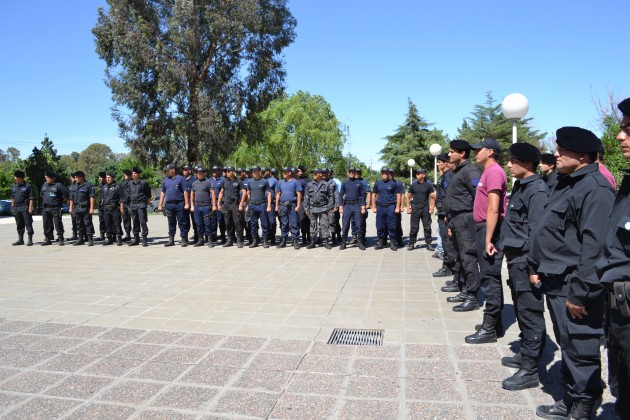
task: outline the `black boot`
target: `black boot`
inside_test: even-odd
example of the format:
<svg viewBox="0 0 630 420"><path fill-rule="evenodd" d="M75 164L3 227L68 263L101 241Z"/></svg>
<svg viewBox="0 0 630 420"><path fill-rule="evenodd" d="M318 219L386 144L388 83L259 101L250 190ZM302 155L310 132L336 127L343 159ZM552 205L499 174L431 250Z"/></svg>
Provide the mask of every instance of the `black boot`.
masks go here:
<svg viewBox="0 0 630 420"><path fill-rule="evenodd" d="M501 365L512 368L520 369L522 361L522 355L520 351L513 356L502 357L501 361Z"/></svg>
<svg viewBox="0 0 630 420"><path fill-rule="evenodd" d="M194 233L193 240L194 243L197 243L199 241L199 237L198 233Z"/></svg>
<svg viewBox="0 0 630 420"><path fill-rule="evenodd" d="M117 235L117 246L122 246L123 244L123 242L122 235Z"/></svg>
<svg viewBox="0 0 630 420"><path fill-rule="evenodd" d="M297 239L293 239L293 243L294 249L299 250L300 248L299 240Z"/></svg>
<svg viewBox="0 0 630 420"><path fill-rule="evenodd" d="M426 247L428 251L434 251L436 247L435 246L430 243L432 242L427 242Z"/></svg>
<svg viewBox="0 0 630 420"><path fill-rule="evenodd" d="M16 242L12 243L12 246L19 246L24 245L24 235L22 234L18 234L18 240Z"/></svg>
<svg viewBox="0 0 630 420"><path fill-rule="evenodd" d="M365 244L364 239L360 238L357 240L358 246L358 248L361 250L366 250L366 248Z"/></svg>
<svg viewBox="0 0 630 420"><path fill-rule="evenodd" d="M69 241L76 241L78 240L77 233L76 231L73 231L73 233L72 237L67 240Z"/></svg>
<svg viewBox="0 0 630 420"><path fill-rule="evenodd" d="M224 247L230 247L234 245L234 243L231 237L230 237L226 243L221 246Z"/></svg>
<svg viewBox="0 0 630 420"><path fill-rule="evenodd" d="M41 246L47 246L52 245L52 240L48 237L46 237L44 241L41 244Z"/></svg>
<svg viewBox="0 0 630 420"><path fill-rule="evenodd" d="M393 251L397 251L398 249L398 248L394 239L393 238L390 242L390 249Z"/></svg>
<svg viewBox="0 0 630 420"><path fill-rule="evenodd" d="M502 316L500 312L499 314L496 325L495 326L495 331L498 338L500 338L504 336L505 335L505 331L502 320Z"/></svg>
<svg viewBox="0 0 630 420"><path fill-rule="evenodd" d="M105 240L105 234L103 233L101 233L99 239L98 237L97 241L102 242L106 241Z"/></svg>
<svg viewBox="0 0 630 420"><path fill-rule="evenodd" d="M187 236L183 236L185 237L181 237L180 243L181 247L187 247L189 245Z"/></svg>
<svg viewBox="0 0 630 420"><path fill-rule="evenodd" d="M193 246L196 247L200 247L204 245L204 242L203 237L198 237Z"/></svg>
<svg viewBox="0 0 630 420"><path fill-rule="evenodd" d="M339 247L340 250L345 250L346 248L346 241L344 238L341 242L341 243Z"/></svg>
<svg viewBox="0 0 630 420"><path fill-rule="evenodd" d="M377 243L374 248L375 250L379 250L384 248L386 243L386 239L382 238L379 238Z"/></svg>
<svg viewBox="0 0 630 420"><path fill-rule="evenodd" d="M452 271L448 266L444 265L440 268L440 269L432 274L432 277L448 277L452 275L453 275Z"/></svg>
<svg viewBox="0 0 630 420"><path fill-rule="evenodd" d="M238 237L237 238L237 248L243 248L243 239Z"/></svg>
<svg viewBox="0 0 630 420"><path fill-rule="evenodd" d="M170 247L175 245L174 240L174 235L169 235L169 239L167 243L164 244L164 247Z"/></svg>
<svg viewBox="0 0 630 420"><path fill-rule="evenodd" d="M282 237L279 244L278 244L277 248L285 248L286 246L287 241L286 238Z"/></svg>
<svg viewBox="0 0 630 420"><path fill-rule="evenodd" d="M311 240L306 247L306 249L312 249L316 247L315 242L314 240Z"/></svg>
<svg viewBox="0 0 630 420"><path fill-rule="evenodd" d="M33 242L32 237L33 239L33 234L28 234L28 239L26 245L27 246L33 246Z"/></svg>
<svg viewBox="0 0 630 420"><path fill-rule="evenodd" d="M495 329L498 318L484 313L484 317L481 329L473 334L465 337L465 342L469 344L474 344L493 343L497 341L497 337Z"/></svg>
<svg viewBox="0 0 630 420"><path fill-rule="evenodd" d="M131 238L130 232L126 232L126 236L124 237L123 242L131 242L132 239Z"/></svg>
<svg viewBox="0 0 630 420"><path fill-rule="evenodd" d="M268 238L263 238L262 241L263 248L269 248L269 243L267 239Z"/></svg>
<svg viewBox="0 0 630 420"><path fill-rule="evenodd" d="M63 235L60 235L58 238L58 242L59 246L64 246L65 242Z"/></svg>
<svg viewBox="0 0 630 420"><path fill-rule="evenodd" d="M327 249L331 249L332 247L330 243L330 240L327 238L326 237L323 241L324 243L324 247Z"/></svg>
<svg viewBox="0 0 630 420"><path fill-rule="evenodd" d="M209 249L210 248L214 248L215 244L212 239L212 236L207 236L206 239L206 243ZM226 246L228 244L227 243L222 246Z"/></svg>
<svg viewBox="0 0 630 420"><path fill-rule="evenodd" d="M454 296L450 296L446 298L446 301L450 303L461 303L465 302L468 298L469 295L468 295L467 291L463 290L461 292Z"/></svg>
<svg viewBox="0 0 630 420"><path fill-rule="evenodd" d="M259 239L257 238L253 238L249 246L249 248L253 248L257 247L259 243Z"/></svg>
<svg viewBox="0 0 630 420"><path fill-rule="evenodd" d="M349 244L352 245L357 244L358 241L357 236L353 236L353 237Z"/></svg>
<svg viewBox="0 0 630 420"><path fill-rule="evenodd" d="M142 238L142 245L143 247L147 247L149 246L148 243L147 238L148 237L144 236Z"/></svg>
<svg viewBox="0 0 630 420"><path fill-rule="evenodd" d="M94 239L92 235L88 235L88 246L94 246Z"/></svg>
<svg viewBox="0 0 630 420"><path fill-rule="evenodd" d="M466 300L462 303L453 307L453 311L456 312L465 312L475 310L479 308L479 302L476 296L472 294L468 294L468 296Z"/></svg>
<svg viewBox="0 0 630 420"><path fill-rule="evenodd" d="M460 291L459 286L457 283L451 282L442 287L441 286L441 291L444 292L458 292Z"/></svg>
<svg viewBox="0 0 630 420"><path fill-rule="evenodd" d="M78 239L73 245L74 246L80 246L85 244L85 237L84 235L80 235Z"/></svg>
<svg viewBox="0 0 630 420"><path fill-rule="evenodd" d="M566 402L563 400L561 400L552 405L541 405L536 407L536 415L543 418L552 420L557 419L566 419L568 414L568 410Z"/></svg>
<svg viewBox="0 0 630 420"><path fill-rule="evenodd" d="M567 417L572 420L590 420L593 415L595 411L595 402L591 401L576 401L574 400L571 407Z"/></svg>
<svg viewBox="0 0 630 420"><path fill-rule="evenodd" d="M411 251L415 249L415 242L409 242L407 249L407 250Z"/></svg>
<svg viewBox="0 0 630 420"><path fill-rule="evenodd" d="M103 242L102 246L105 246L112 245L114 242L112 235L107 235L107 240Z"/></svg>
<svg viewBox="0 0 630 420"><path fill-rule="evenodd" d="M512 376L506 379L502 383L502 388L509 390L521 390L536 387L539 385L538 369L538 361L527 356L522 358L522 363L520 369Z"/></svg>
<svg viewBox="0 0 630 420"><path fill-rule="evenodd" d="M139 235L140 234L134 234L134 238L130 243L129 241L128 246L138 246L140 244Z"/></svg>

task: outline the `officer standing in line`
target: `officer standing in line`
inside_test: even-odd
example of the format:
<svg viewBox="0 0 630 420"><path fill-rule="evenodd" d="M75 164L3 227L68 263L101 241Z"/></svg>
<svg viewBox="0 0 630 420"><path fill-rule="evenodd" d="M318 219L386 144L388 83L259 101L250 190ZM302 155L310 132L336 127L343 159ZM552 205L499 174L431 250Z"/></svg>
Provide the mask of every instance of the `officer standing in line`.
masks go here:
<svg viewBox="0 0 630 420"><path fill-rule="evenodd" d="M195 219L192 207L192 198L189 201L191 208L187 210L185 210L184 214L187 227L188 227L187 231L190 232L191 225L194 231L193 242L195 244L197 244L199 240L198 230L198 226ZM186 190L190 198L191 189L193 183L197 181L197 177L193 173L192 167L190 165L186 165L182 167L182 176L184 177L186 184ZM204 176L205 179L205 173Z"/></svg>
<svg viewBox="0 0 630 420"><path fill-rule="evenodd" d="M137 246L140 242L139 235L142 234L142 243L143 247L147 247L148 226L147 225L148 218L147 211L147 206L151 201L151 189L146 180L140 178L142 170L135 166L132 170L132 179L127 186L127 200L130 213L130 217L133 223L133 228L134 238L127 246ZM123 209L123 204L121 201L121 212Z"/></svg>
<svg viewBox="0 0 630 420"><path fill-rule="evenodd" d="M194 216L195 225L197 226L196 231L198 233L197 240L194 244L194 247L202 247L206 242L209 248L214 247L212 235L212 213L217 210L217 199L214 188L210 180L206 178L206 172L204 168L198 166L196 176L196 180L191 184L190 193L191 212Z"/></svg>
<svg viewBox="0 0 630 420"><path fill-rule="evenodd" d="M565 390L564 398L553 405L537 406L536 413L539 417L550 419L560 416L579 419L590 419L602 394L600 350L600 339L603 333L603 319L606 295L593 266L604 255L604 242L608 219L614 200L614 193L609 183L599 171L596 162L597 150L602 142L591 132L577 127L563 127L556 131L556 147L557 169L561 174L540 222L530 239L530 251L527 258L530 282L535 286L541 283L546 299L554 330L556 341L560 346L562 355L561 368Z"/></svg>
<svg viewBox="0 0 630 420"><path fill-rule="evenodd" d="M217 229L219 232L221 237L221 241L224 245L226 243L225 228L225 222L223 219L223 215L221 211L217 210L213 212L213 228L212 233L214 242L218 242ZM212 169L213 176L210 179L215 191L215 196L218 197L219 195L225 179L222 175L222 169L217 166L213 166Z"/></svg>
<svg viewBox="0 0 630 420"><path fill-rule="evenodd" d="M62 220L61 209L63 202L68 199L68 190L60 182L56 182L58 177L56 173L52 171L45 171L45 181L41 188L40 193L42 200L42 217L45 240L40 244L43 246L52 245L54 238L54 230L56 230L60 247L64 245L64 228Z"/></svg>
<svg viewBox="0 0 630 420"><path fill-rule="evenodd" d="M335 195L336 201L332 216L331 223L331 229L332 245L336 245L341 238L341 224L340 226L341 215L339 211L339 207L341 204L341 199L340 195L341 191L341 181L334 176L334 169L328 169L328 177L331 183L333 183L335 187Z"/></svg>
<svg viewBox="0 0 630 420"><path fill-rule="evenodd" d="M78 228L76 214L70 212L72 228L72 237L67 240L74 241L78 240L77 232ZM71 174L71 183L68 189L68 200L73 197L76 191L77 186L76 175L76 171Z"/></svg>
<svg viewBox="0 0 630 420"><path fill-rule="evenodd" d="M87 236L88 246L94 246L93 236L95 232L92 220L92 216L94 212L95 196L95 190L93 184L85 180L85 174L81 170L74 173L77 180L77 187L73 196L70 197L69 212L75 214L77 219L79 240L73 244L75 246L84 245L86 236Z"/></svg>
<svg viewBox="0 0 630 420"><path fill-rule="evenodd" d="M245 231L245 238L248 243L248 245L252 243L251 228L251 223L247 199L247 193L245 196L245 205L244 210L241 214L242 225ZM244 168L241 174L241 180L244 188L247 192L247 187L249 183L250 179L251 170L247 168Z"/></svg>
<svg viewBox="0 0 630 420"><path fill-rule="evenodd" d="M186 192L187 186L184 178L176 173L176 165L170 164L165 167L166 176L163 181L158 210L164 212L168 220L168 229L169 241L163 246L168 247L175 245L174 240L177 225L179 226L181 239L181 246L184 247L188 246L188 241L187 237L188 233L185 217L185 211L189 209L188 193Z"/></svg>
<svg viewBox="0 0 630 420"><path fill-rule="evenodd" d="M390 241L390 249L397 252L396 239L396 213L401 212L398 206L397 195L398 187L395 181L392 181L390 177L390 170L386 167L381 168L381 179L375 183L372 194L372 210L376 215L376 223L378 242L375 248L376 250L383 249L387 244L387 240L388 234Z"/></svg>
<svg viewBox="0 0 630 420"><path fill-rule="evenodd" d="M440 173L440 177L436 185L436 204L439 234L442 242L442 253L441 258L443 262L442 266L439 270L432 274L433 277L448 277L453 275L452 267L456 264L455 257L455 251L451 241L448 235L448 229L446 221L445 201L447 189L453 176L453 173L448 166L449 158L447 153L443 153L437 156L437 163ZM457 280L452 281L447 281L446 285L441 288L442 292L458 292L459 288Z"/></svg>
<svg viewBox="0 0 630 420"><path fill-rule="evenodd" d="M335 202L336 189L334 185L324 180L323 178L325 170L321 169L313 169L313 179L307 186L304 202L305 211L310 220L310 235L311 239L306 249L314 249L316 245L315 241L318 233L318 230L321 235L325 249L332 249L329 238L330 234L331 210L334 208Z"/></svg>
<svg viewBox="0 0 630 420"><path fill-rule="evenodd" d="M266 179L261 178L261 169L258 165L254 165L251 169L254 177L248 181L247 188L247 194L248 208L250 217L252 241L248 248L256 248L260 242L258 230L259 219L262 231L262 243L264 248L268 248L269 244L267 238L269 224L267 215L271 206L271 201L270 186Z"/></svg>
<svg viewBox="0 0 630 420"><path fill-rule="evenodd" d="M626 171L615 202L608 224L604 255L595 265L598 275L610 302L607 315L607 337L609 381L611 393L616 398L615 411L622 420L630 420L630 276L630 215L630 173ZM617 105L623 115L621 123L621 129L616 137L620 145L622 155L624 159L630 160L630 97Z"/></svg>
<svg viewBox="0 0 630 420"><path fill-rule="evenodd" d="M243 228L242 217L246 204L247 191L241 180L235 176L235 168L231 167L227 167L227 177L224 181L221 191L218 198L218 210L222 212L225 221L227 241L222 247L228 247L233 246L233 236L236 240L238 249L243 247ZM242 172L241 167L237 171Z"/></svg>
<svg viewBox="0 0 630 420"><path fill-rule="evenodd" d="M446 298L448 302L462 302L452 308L456 312L471 311L479 308L479 302L476 295L467 290L478 290L480 279L477 257L474 252L476 245L476 232L473 217L473 206L477 185L481 176L479 169L471 163L469 159L471 148L470 144L463 140L454 140L449 143L450 149L449 154L450 162L454 167L452 180L446 192L445 206L452 243L454 247L456 261L459 261L459 265L455 267L457 271L455 275L458 281L461 292L457 295Z"/></svg>
<svg viewBox="0 0 630 420"><path fill-rule="evenodd" d="M367 210L371 208L371 203L372 197L370 185L368 181L362 177L362 168L355 168L355 177L363 183L364 187L365 195L364 197L366 206L366 212L362 216L362 221L359 232L362 239L364 245L367 245L366 233L367 225L367 221L369 213ZM353 241L349 242L352 244Z"/></svg>
<svg viewBox="0 0 630 420"><path fill-rule="evenodd" d="M32 224L32 216L34 205L34 195L31 184L25 182L25 173L19 169L14 172L14 184L12 185L11 200L11 211L16 221L18 236L18 240L11 245L15 246L24 245L24 232L26 231L28 235L27 247L33 245L32 239L34 232Z"/></svg>
<svg viewBox="0 0 630 420"><path fill-rule="evenodd" d="M113 172L106 172L106 183L101 190L100 200L103 211L103 216L108 239L102 245L107 246L113 244L115 239L118 246L122 246L122 238L121 217L122 213L120 209L121 205L121 200L124 199L124 192L120 186L116 184L115 176Z"/></svg>
<svg viewBox="0 0 630 420"><path fill-rule="evenodd" d="M120 185L121 190L120 195L121 203L123 207L122 216L122 222L124 230L126 235L122 242L128 242L132 240L130 235L132 227L129 206L129 201L128 185L132 178L132 171L128 169L123 171L124 175L124 181Z"/></svg>
<svg viewBox="0 0 630 420"><path fill-rule="evenodd" d="M300 219L300 229L302 237L302 244L306 244L310 242L310 220L303 206L301 206L298 212ZM298 165L297 171L291 174L295 174L305 196L307 186L310 181L307 175L307 171L305 165Z"/></svg>
<svg viewBox="0 0 630 420"><path fill-rule="evenodd" d="M483 291L486 300L483 322L479 330L465 338L466 343L473 344L496 342L497 338L504 335L501 312L504 305L501 270L503 259L503 252L495 247L499 237L505 213L507 188L507 177L504 169L496 162L501 153L501 146L495 139L485 138L480 143L471 146L475 153L476 160L484 169L477 187L473 209L473 219L475 223L476 235L476 248L480 274L480 287ZM467 289L470 294L477 294L477 290Z"/></svg>
<svg viewBox="0 0 630 420"><path fill-rule="evenodd" d="M502 365L519 369L515 374L503 381L502 387L509 390L519 390L539 386L538 363L544 347L546 332L544 313L544 304L541 290L532 286L529 281L527 259L530 237L540 221L548 202L548 188L541 175L535 172L540 161L540 151L529 143L515 143L509 147L510 158L508 164L511 176L516 180L513 186L510 201L502 227L497 249L503 251L506 257L509 276L508 284L510 288L516 316L521 333L520 350L514 357L503 357Z"/></svg>
<svg viewBox="0 0 630 420"><path fill-rule="evenodd" d="M350 221L353 220L354 222L353 236L357 237L357 243L360 250L365 250L365 246L360 231L362 220L362 215L366 213L365 192L365 188L363 182L355 178L355 168L350 167L348 171L348 178L341 186L340 199L341 197L341 204L338 211L343 215L342 237L339 249L345 250L350 228Z"/></svg>
<svg viewBox="0 0 630 420"><path fill-rule="evenodd" d="M431 216L433 213L436 193L432 183L426 179L426 171L421 168L416 171L416 179L411 184L408 191L407 200L407 212L411 215L410 220L410 229L408 250L414 250L419 230L420 221L422 221L425 242L428 250L433 250L431 244L432 240L431 221Z"/></svg>
<svg viewBox="0 0 630 420"><path fill-rule="evenodd" d="M278 182L277 173L277 169L270 170L264 167L262 172L266 174L264 177L267 181L269 183L270 189L269 193L271 194L271 210L267 213L269 225L268 234L267 238L271 245L276 245L277 218L276 203L276 186ZM267 169L266 173L264 169Z"/></svg>
<svg viewBox="0 0 630 420"><path fill-rule="evenodd" d="M106 184L106 172L98 172L98 185L97 189L98 197L98 208L99 230L100 236L98 240L101 241L105 241L106 228L104 215L102 198L103 188Z"/></svg>
<svg viewBox="0 0 630 420"><path fill-rule="evenodd" d="M395 179L395 170L389 168L390 179L396 183L396 198L398 211L395 215L396 219L396 243L398 247L405 247L402 239L403 235L402 222L402 217L404 201L404 197L405 189L403 183Z"/></svg>
<svg viewBox="0 0 630 420"><path fill-rule="evenodd" d="M291 232L293 245L296 250L300 249L299 240L299 229L298 212L301 208L302 196L302 189L300 183L292 177L292 171L290 167L283 167L283 178L276 186L276 211L279 213L281 226L281 241L277 248L283 248L286 246L290 229Z"/></svg>
<svg viewBox="0 0 630 420"><path fill-rule="evenodd" d="M550 192L554 189L558 181L558 174L556 171L556 158L554 154L550 153L541 153L540 170L544 181L546 182Z"/></svg>

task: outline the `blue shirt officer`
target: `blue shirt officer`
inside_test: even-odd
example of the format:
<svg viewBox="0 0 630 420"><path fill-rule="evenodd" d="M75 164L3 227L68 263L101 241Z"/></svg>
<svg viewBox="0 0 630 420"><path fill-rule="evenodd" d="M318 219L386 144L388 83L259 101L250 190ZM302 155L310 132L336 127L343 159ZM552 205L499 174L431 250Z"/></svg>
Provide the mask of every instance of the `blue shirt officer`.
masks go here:
<svg viewBox="0 0 630 420"><path fill-rule="evenodd" d="M396 240L396 214L400 212L398 205L398 186L396 182L390 178L390 169L384 166L381 170L381 179L375 183L373 190L372 209L376 216L376 223L378 242L374 249L383 249L386 245L388 235L390 239L390 250L397 251Z"/></svg>
<svg viewBox="0 0 630 420"><path fill-rule="evenodd" d="M189 209L189 205L187 187L186 181L183 176L176 174L176 165L170 164L165 167L166 176L163 181L158 210L164 212L168 220L168 230L169 240L164 246L168 247L174 245L174 238L177 224L179 226L181 239L181 246L184 247L188 246L188 227L185 217L185 211Z"/></svg>

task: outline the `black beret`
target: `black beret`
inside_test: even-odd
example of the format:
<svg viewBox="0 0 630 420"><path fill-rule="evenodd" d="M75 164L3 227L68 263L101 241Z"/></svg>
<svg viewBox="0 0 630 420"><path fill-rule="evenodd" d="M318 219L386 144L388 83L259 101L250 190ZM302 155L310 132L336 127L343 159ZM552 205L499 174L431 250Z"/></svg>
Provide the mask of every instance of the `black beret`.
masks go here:
<svg viewBox="0 0 630 420"><path fill-rule="evenodd" d="M540 161L546 164L551 164L555 165L556 163L556 158L554 154L550 153L542 153L541 155L541 159Z"/></svg>
<svg viewBox="0 0 630 420"><path fill-rule="evenodd" d="M176 166L172 163L168 164L164 169L164 171L167 171L171 169L176 169Z"/></svg>
<svg viewBox="0 0 630 420"><path fill-rule="evenodd" d="M265 166L260 169L264 172L269 171L269 168Z"/></svg>
<svg viewBox="0 0 630 420"><path fill-rule="evenodd" d="M519 160L525 162L539 162L541 158L541 154L538 148L530 144L526 143L515 143L508 148L510 155Z"/></svg>
<svg viewBox="0 0 630 420"><path fill-rule="evenodd" d="M123 171L124 175L130 176L132 175L132 171L128 169L126 169Z"/></svg>
<svg viewBox="0 0 630 420"><path fill-rule="evenodd" d="M279 173L277 172L279 171L275 168L272 168L270 171L270 173L275 174Z"/></svg>
<svg viewBox="0 0 630 420"><path fill-rule="evenodd" d="M140 174L142 173L142 169L138 167L133 167L132 169L132 173L133 172Z"/></svg>
<svg viewBox="0 0 630 420"><path fill-rule="evenodd" d="M623 114L624 115L630 117L630 98L627 98L618 104L619 111L620 110Z"/></svg>
<svg viewBox="0 0 630 420"><path fill-rule="evenodd" d="M386 167L382 167L380 171L381 173L385 172L389 172L389 168Z"/></svg>
<svg viewBox="0 0 630 420"><path fill-rule="evenodd" d="M299 165L298 164L297 169L303 172L306 172L306 167L303 165Z"/></svg>
<svg viewBox="0 0 630 420"><path fill-rule="evenodd" d="M556 141L557 145L565 149L578 153L588 153L597 152L601 144L600 139L595 134L588 130L578 127L562 127L556 131Z"/></svg>
<svg viewBox="0 0 630 420"><path fill-rule="evenodd" d="M20 170L16 170L14 173L14 176L18 178L25 178L25 174L24 172Z"/></svg>
<svg viewBox="0 0 630 420"><path fill-rule="evenodd" d="M416 174L426 174L426 170L422 168L416 170Z"/></svg>
<svg viewBox="0 0 630 420"><path fill-rule="evenodd" d="M85 177L85 175L83 171L76 171L75 174L76 177Z"/></svg>
<svg viewBox="0 0 630 420"><path fill-rule="evenodd" d="M45 171L45 176L51 178L58 178L57 174L53 171Z"/></svg>
<svg viewBox="0 0 630 420"><path fill-rule="evenodd" d="M108 176L114 178L115 178L115 174L114 173L110 171L111 172L106 172L106 176Z"/></svg>
<svg viewBox="0 0 630 420"><path fill-rule="evenodd" d="M184 170L192 170L192 167L190 165L186 165L181 168Z"/></svg>
<svg viewBox="0 0 630 420"><path fill-rule="evenodd" d="M106 172L102 171L98 173L98 177L103 178L107 177L106 176Z"/></svg>
<svg viewBox="0 0 630 420"><path fill-rule="evenodd" d="M480 143L472 145L470 145L471 149L478 150L484 148L493 150L497 153L501 152L501 147L497 140L490 138L484 138Z"/></svg>
<svg viewBox="0 0 630 420"><path fill-rule="evenodd" d="M251 167L252 172L253 171L256 170L260 171L261 169L262 168L258 165L255 165Z"/></svg>
<svg viewBox="0 0 630 420"><path fill-rule="evenodd" d="M442 153L437 156L437 160L444 162L449 162L450 160L448 153Z"/></svg>
<svg viewBox="0 0 630 420"><path fill-rule="evenodd" d="M453 140L449 143L449 147L455 150L465 151L466 150L470 150L471 148L470 144L467 141L463 140L455 139L457 140Z"/></svg>

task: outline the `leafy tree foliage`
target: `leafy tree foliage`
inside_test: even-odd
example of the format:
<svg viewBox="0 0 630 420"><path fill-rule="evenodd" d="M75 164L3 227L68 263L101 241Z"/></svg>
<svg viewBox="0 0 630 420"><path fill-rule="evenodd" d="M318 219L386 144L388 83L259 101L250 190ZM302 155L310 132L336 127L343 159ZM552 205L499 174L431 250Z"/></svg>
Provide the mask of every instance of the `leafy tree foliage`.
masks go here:
<svg viewBox="0 0 630 420"><path fill-rule="evenodd" d="M256 115L282 92L285 74L281 52L294 40L296 21L287 7L287 0L153 0L149 1L107 0L108 9L99 8L97 23L92 31L96 40L96 51L106 64L106 84L111 89L114 102L113 116L118 123L121 134L134 155L144 164L161 165L166 162L200 162L205 154L213 161L220 161L234 149L237 135L256 139L261 127Z"/></svg>
<svg viewBox="0 0 630 420"><path fill-rule="evenodd" d="M397 130L394 134L386 137L387 141L384 148L380 151L381 155L381 159L387 167L394 169L398 175L405 175L409 173L409 168L406 162L412 158L416 161L416 167L428 169L433 167L433 157L429 151L430 145L436 143L446 147L447 136L440 130L434 128L430 129L433 125L420 116L416 105L408 98L408 110L405 121Z"/></svg>
<svg viewBox="0 0 630 420"><path fill-rule="evenodd" d="M598 116L598 124L601 131L601 139L604 146L604 162L615 178L618 186L620 186L624 175L624 170L628 167L628 163L623 157L619 144L616 138L621 129L622 116L617 107L617 105L621 100L616 97L613 92L609 91L608 96L605 102L596 99L595 103Z"/></svg>
<svg viewBox="0 0 630 420"><path fill-rule="evenodd" d="M98 172L105 169L105 166L109 163L114 161L114 155L110 147L104 144L98 143L93 143L80 153L78 161L78 165L79 169L85 172L87 179L97 176Z"/></svg>
<svg viewBox="0 0 630 420"><path fill-rule="evenodd" d="M68 175L60 162L60 157L57 153L52 140L46 134L41 144L40 148L35 147L30 155L25 161L25 171L28 179L37 190L45 181L44 174L47 170L51 170L57 172L59 176L59 181L66 184L70 181Z"/></svg>

